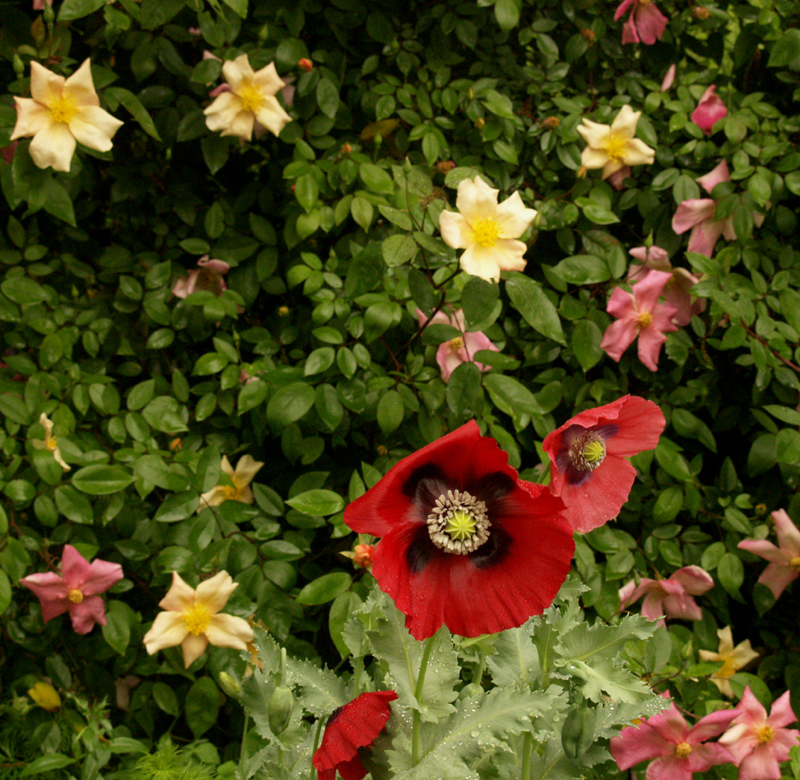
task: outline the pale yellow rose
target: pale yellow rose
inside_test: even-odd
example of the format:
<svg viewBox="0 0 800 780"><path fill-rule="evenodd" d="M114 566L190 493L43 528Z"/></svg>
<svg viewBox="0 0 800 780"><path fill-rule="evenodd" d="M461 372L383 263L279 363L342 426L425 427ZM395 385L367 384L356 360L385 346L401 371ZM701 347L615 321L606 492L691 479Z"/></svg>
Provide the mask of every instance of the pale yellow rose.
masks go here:
<svg viewBox="0 0 800 780"><path fill-rule="evenodd" d="M221 131L221 136L232 135L251 141L256 121L277 136L286 124L292 120L274 96L287 84L277 75L274 62L257 71L253 71L246 53L233 60L224 62L222 69L223 75L230 89L221 92L204 111L208 128L213 131Z"/></svg>
<svg viewBox="0 0 800 780"><path fill-rule="evenodd" d="M634 137L641 112L635 112L626 104L618 113L611 126L600 124L584 118L576 128L588 145L582 152L582 163L585 169L603 169L602 178L605 179L627 166L649 164L654 162L655 151L640 140Z"/></svg>
<svg viewBox="0 0 800 780"><path fill-rule="evenodd" d="M77 71L67 78L56 74L36 62L31 62L31 98L14 97L18 116L11 140L33 136L29 151L34 163L40 168L52 167L58 171L69 171L77 142L97 151L104 152L112 148L112 138L123 123L101 108L92 80L90 60L86 59Z"/></svg>
<svg viewBox="0 0 800 780"><path fill-rule="evenodd" d="M459 212L443 211L440 216L440 232L445 243L452 248L467 250L460 256L460 265L465 272L492 281L499 280L501 271L523 271L526 265L524 255L527 247L524 242L517 240L527 229L537 216L536 210L525 207L518 191L498 205L499 190L491 188L481 177L462 180L458 187L456 204Z"/></svg>
<svg viewBox="0 0 800 780"><path fill-rule="evenodd" d="M199 509L216 506L230 500L240 501L249 504L253 504L254 496L250 484L259 470L263 467L264 463L256 461L248 454L240 458L234 471L226 456L222 457L220 470L230 478L233 485L218 485L213 488L209 492L202 494Z"/></svg>
<svg viewBox="0 0 800 780"><path fill-rule="evenodd" d="M56 462L66 471L72 469L64 460L60 452L56 439L52 434L54 423L47 417L45 413L41 413L39 422L45 430L45 440L32 440L31 443L36 449L46 449L52 453Z"/></svg>
<svg viewBox="0 0 800 780"><path fill-rule="evenodd" d="M194 589L184 582L177 572L173 572L173 584L159 606L166 611L159 613L143 640L149 655L167 647L181 645L186 669L202 655L209 643L217 646L245 650L253 639L253 630L244 618L219 613L239 583L234 583L228 572L222 571L213 577L202 582Z"/></svg>
<svg viewBox="0 0 800 780"><path fill-rule="evenodd" d="M746 640L734 647L731 626L716 631L720 640L718 652L699 650L699 655L702 661L724 661L722 668L712 675L710 679L719 689L722 694L729 698L733 698L734 694L729 681L734 674L760 655L752 649L750 640Z"/></svg>

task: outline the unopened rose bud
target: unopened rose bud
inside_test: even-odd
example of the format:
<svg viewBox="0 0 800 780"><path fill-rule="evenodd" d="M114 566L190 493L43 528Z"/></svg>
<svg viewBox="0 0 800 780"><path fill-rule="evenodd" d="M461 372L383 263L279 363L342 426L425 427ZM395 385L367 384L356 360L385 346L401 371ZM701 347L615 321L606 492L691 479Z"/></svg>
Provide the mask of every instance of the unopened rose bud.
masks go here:
<svg viewBox="0 0 800 780"><path fill-rule="evenodd" d="M363 544L359 544L354 547L353 564L358 567L366 569L370 568L373 562L373 558L375 549L372 545Z"/></svg>
<svg viewBox="0 0 800 780"><path fill-rule="evenodd" d="M283 317L284 317L288 316L289 312L289 307L285 306L280 306L277 311L278 316Z"/></svg>
<svg viewBox="0 0 800 780"><path fill-rule="evenodd" d="M479 117L475 122L475 127L480 130L482 130L485 125L485 120L481 117Z"/></svg>
<svg viewBox="0 0 800 780"><path fill-rule="evenodd" d="M585 38L589 45L593 45L596 39L596 35L593 30L587 28L581 31L581 35Z"/></svg>
<svg viewBox="0 0 800 780"><path fill-rule="evenodd" d="M12 62L14 71L18 79L22 79L24 75L25 69L24 63L16 51L13 56Z"/></svg>
<svg viewBox="0 0 800 780"><path fill-rule="evenodd" d="M169 447L170 451L174 451L182 449L182 443L180 438L175 438L170 442Z"/></svg>
<svg viewBox="0 0 800 780"><path fill-rule="evenodd" d="M341 148L340 151L342 155L349 155L352 151L352 146L348 143L344 143Z"/></svg>
<svg viewBox="0 0 800 780"><path fill-rule="evenodd" d="M386 446L381 444L377 446L377 451L379 455L384 456L388 455L389 450Z"/></svg>
<svg viewBox="0 0 800 780"><path fill-rule="evenodd" d="M543 126L549 129L554 129L560 126L561 122L559 117L553 116L549 116L542 121Z"/></svg>
<svg viewBox="0 0 800 780"><path fill-rule="evenodd" d="M313 63L310 59L306 58L301 58L297 64L299 68L305 71L309 72L313 70Z"/></svg>
<svg viewBox="0 0 800 780"><path fill-rule="evenodd" d="M709 18L710 14L709 10L705 7L701 6L694 6L692 9L692 13L695 18L699 20L704 20Z"/></svg>
<svg viewBox="0 0 800 780"><path fill-rule="evenodd" d="M436 163L436 168L442 173L446 173L455 168L456 164L451 160L447 160L445 161L440 161Z"/></svg>

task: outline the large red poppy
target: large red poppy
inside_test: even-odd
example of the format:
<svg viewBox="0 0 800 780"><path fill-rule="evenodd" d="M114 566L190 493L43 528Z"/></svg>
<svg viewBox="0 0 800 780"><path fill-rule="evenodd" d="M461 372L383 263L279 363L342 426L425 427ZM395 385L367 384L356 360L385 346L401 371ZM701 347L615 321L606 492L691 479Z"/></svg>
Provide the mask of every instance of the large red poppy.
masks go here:
<svg viewBox="0 0 800 780"><path fill-rule="evenodd" d="M609 404L580 413L545 438L543 446L551 461L551 491L562 498L567 507L564 514L576 532L585 533L616 517L629 494L637 472L625 458L656 447L665 425L664 415L656 404L636 396L625 396Z"/></svg>
<svg viewBox="0 0 800 780"><path fill-rule="evenodd" d="M364 692L352 701L335 710L328 719L320 746L314 754L312 764L318 771L318 780L334 780L337 772L346 780L361 780L368 773L358 753L359 748L364 748L372 743L387 723L391 714L389 702L398 698L397 692L390 691Z"/></svg>
<svg viewBox="0 0 800 780"><path fill-rule="evenodd" d="M406 627L418 641L433 635L443 623L455 634L471 637L515 627L549 606L567 575L574 550L571 527L560 513L565 506L544 487L520 482L506 455L492 438L481 436L476 421L472 421L400 461L377 484L345 509L345 524L357 532L382 537L374 553L372 572L382 590L389 594L406 617Z"/></svg>

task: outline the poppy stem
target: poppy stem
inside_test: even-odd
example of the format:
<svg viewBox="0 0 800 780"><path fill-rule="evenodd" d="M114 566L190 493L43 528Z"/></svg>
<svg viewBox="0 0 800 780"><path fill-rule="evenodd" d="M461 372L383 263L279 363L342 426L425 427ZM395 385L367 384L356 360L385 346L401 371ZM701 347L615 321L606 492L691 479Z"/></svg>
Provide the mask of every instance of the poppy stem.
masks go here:
<svg viewBox="0 0 800 780"><path fill-rule="evenodd" d="M533 744L531 732L529 732L524 734L523 739L522 762L522 767L520 776L520 780L530 780L531 766L531 757Z"/></svg>
<svg viewBox="0 0 800 780"><path fill-rule="evenodd" d="M438 632L431 636L425 641L415 688L415 697L419 705L422 697L427 669L428 664L432 650L435 644L438 634ZM418 709L414 709L412 717L412 765L416 766L419 761L420 713Z"/></svg>

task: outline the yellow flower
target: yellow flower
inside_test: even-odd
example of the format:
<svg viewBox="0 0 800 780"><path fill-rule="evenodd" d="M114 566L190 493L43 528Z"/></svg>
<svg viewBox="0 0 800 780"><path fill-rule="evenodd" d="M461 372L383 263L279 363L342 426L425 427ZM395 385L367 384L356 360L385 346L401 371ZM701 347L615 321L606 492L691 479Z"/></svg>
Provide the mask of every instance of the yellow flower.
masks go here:
<svg viewBox="0 0 800 780"><path fill-rule="evenodd" d="M221 131L221 136L232 135L251 141L256 121L277 136L291 118L280 105L274 95L287 84L277 76L274 62L254 72L249 62L248 55L244 54L231 61L226 61L221 68L229 89L222 91L204 111L208 128L213 131Z"/></svg>
<svg viewBox="0 0 800 780"><path fill-rule="evenodd" d="M77 141L89 148L104 152L112 148L112 138L123 123L101 108L92 80L90 60L86 59L77 71L67 78L56 74L36 62L31 63L31 98L14 98L18 114L11 140L33 136L29 151L34 163L40 168L52 167L58 171L69 171Z"/></svg>
<svg viewBox="0 0 800 780"><path fill-rule="evenodd" d="M734 647L731 626L716 631L720 640L718 653L699 649L699 655L702 661L724 661L722 668L709 678L719 689L724 696L730 698L734 696L729 680L736 672L758 657L758 653L752 649L750 640L746 640Z"/></svg>
<svg viewBox="0 0 800 780"><path fill-rule="evenodd" d="M441 213L439 226L443 240L449 247L466 250L460 257L461 268L467 273L493 281L499 280L501 270L523 271L526 265L524 254L527 248L524 242L517 240L528 228L537 215L537 211L525 207L518 191L498 205L499 190L493 189L480 177L462 180L458 187L456 204L459 212L445 211Z"/></svg>
<svg viewBox="0 0 800 780"><path fill-rule="evenodd" d="M239 458L235 472L225 455L221 459L221 469L230 479L233 485L217 485L209 492L202 494L199 508L218 506L224 502L230 500L240 501L249 504L253 504L254 498L252 490L249 486L258 471L263 467L264 463L255 461L249 454Z"/></svg>
<svg viewBox="0 0 800 780"><path fill-rule="evenodd" d="M636 127L642 112L635 112L626 104L617 115L611 126L600 124L584 118L576 128L588 145L582 152L582 164L587 169L603 169L602 179L605 179L627 166L653 163L655 151L640 140L635 138Z"/></svg>
<svg viewBox="0 0 800 780"><path fill-rule="evenodd" d="M159 605L164 611L158 615L143 640L147 652L151 655L166 647L181 645L186 669L201 656L210 643L216 646L245 650L253 638L253 630L245 619L225 614L219 614L238 584L223 570L194 589L185 583L177 572L173 572L173 585Z"/></svg>
<svg viewBox="0 0 800 780"><path fill-rule="evenodd" d="M44 682L37 682L32 688L28 690L28 695L33 701L37 705L49 712L55 712L60 708L61 704L60 696L53 686Z"/></svg>
<svg viewBox="0 0 800 780"><path fill-rule="evenodd" d="M47 417L45 413L41 413L39 422L45 430L45 440L32 440L31 443L36 449L46 449L52 452L55 460L66 472L72 468L64 461L59 449L56 438L51 434L54 426L53 422Z"/></svg>

